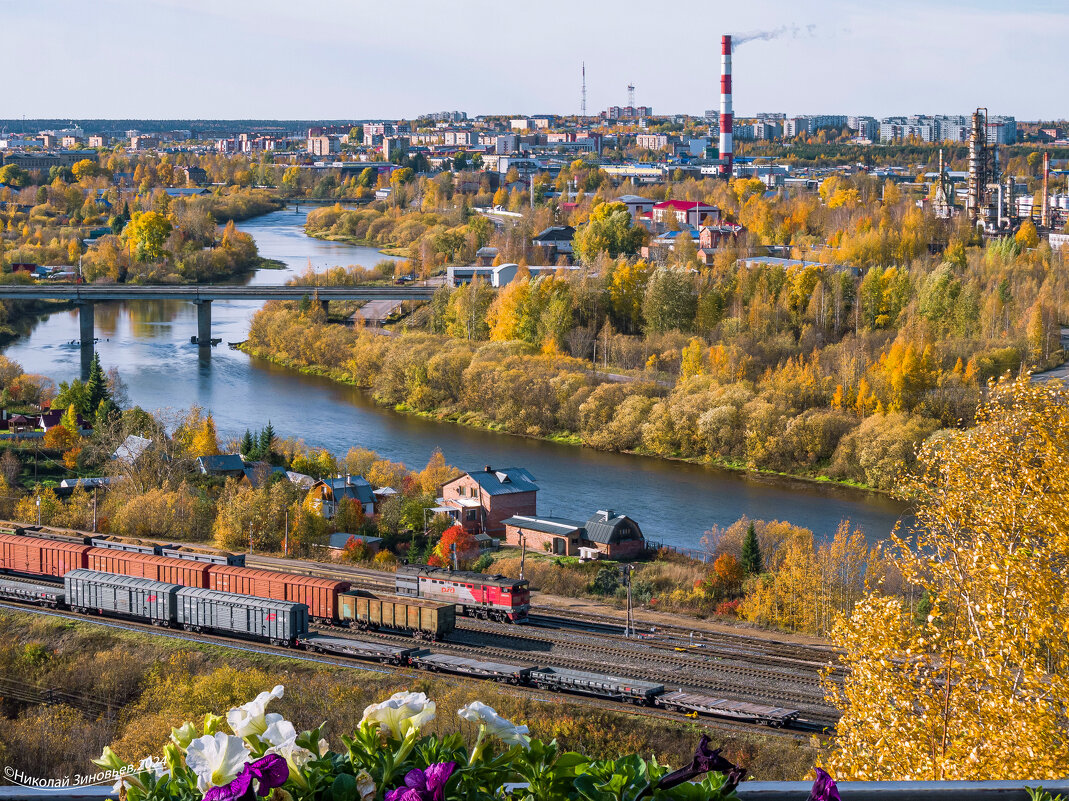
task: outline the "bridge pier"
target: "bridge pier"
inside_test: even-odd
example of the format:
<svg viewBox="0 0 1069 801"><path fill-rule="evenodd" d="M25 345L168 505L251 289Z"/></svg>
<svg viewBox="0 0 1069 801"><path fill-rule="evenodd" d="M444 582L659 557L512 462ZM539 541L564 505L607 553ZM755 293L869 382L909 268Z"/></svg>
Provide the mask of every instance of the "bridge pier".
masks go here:
<svg viewBox="0 0 1069 801"><path fill-rule="evenodd" d="M210 348L211 344L211 300L199 300L195 302L197 309L197 321L198 329L197 340L199 348Z"/></svg>
<svg viewBox="0 0 1069 801"><path fill-rule="evenodd" d="M79 313L80 343L80 357L81 379L87 382L94 351L95 329L95 304L91 301L83 301L78 303Z"/></svg>
<svg viewBox="0 0 1069 801"><path fill-rule="evenodd" d="M319 303L325 317L329 315L329 300L324 299L320 299Z"/></svg>

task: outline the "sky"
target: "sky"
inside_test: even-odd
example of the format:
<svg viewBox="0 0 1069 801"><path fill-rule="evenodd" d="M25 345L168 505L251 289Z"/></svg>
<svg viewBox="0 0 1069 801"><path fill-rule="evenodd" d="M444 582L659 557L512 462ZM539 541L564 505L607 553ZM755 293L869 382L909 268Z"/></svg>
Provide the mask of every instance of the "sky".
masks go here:
<svg viewBox="0 0 1069 801"><path fill-rule="evenodd" d="M702 112L718 106L720 35L786 29L775 39L750 41L734 53L734 102L737 117L763 112L861 114L968 113L979 105L1021 119L1066 118L1069 93L1069 2L1062 0L747 0L686 3L576 0L319 0L313 3L275 0L0 0L0 22L5 30L6 79L0 84L0 118L335 119L409 118L427 112L458 109L474 114L578 113L580 105L580 65L586 63L588 113L627 102L627 83L635 83L636 104L652 106L655 114Z"/></svg>

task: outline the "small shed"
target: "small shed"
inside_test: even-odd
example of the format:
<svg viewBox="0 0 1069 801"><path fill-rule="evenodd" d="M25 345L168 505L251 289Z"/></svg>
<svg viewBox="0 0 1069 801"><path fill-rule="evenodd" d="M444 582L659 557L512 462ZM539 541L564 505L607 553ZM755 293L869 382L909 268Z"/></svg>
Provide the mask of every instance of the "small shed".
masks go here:
<svg viewBox="0 0 1069 801"><path fill-rule="evenodd" d="M350 538L363 543L371 555L377 554L382 546L383 538L375 536L357 535L346 532L336 532L330 535L327 545L328 553L332 559L341 559Z"/></svg>

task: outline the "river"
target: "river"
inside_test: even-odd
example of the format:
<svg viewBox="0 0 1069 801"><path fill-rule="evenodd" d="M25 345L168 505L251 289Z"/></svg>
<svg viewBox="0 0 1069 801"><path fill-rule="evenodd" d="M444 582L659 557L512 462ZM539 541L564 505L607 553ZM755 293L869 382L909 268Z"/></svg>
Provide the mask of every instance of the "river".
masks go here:
<svg viewBox="0 0 1069 801"><path fill-rule="evenodd" d="M401 414L375 406L362 391L256 360L221 344L202 360L189 338L196 334L196 310L189 302L169 301L98 304L96 308L97 348L105 368L117 367L129 388L129 401L149 410L184 409L196 404L212 411L221 437L240 436L246 427L257 429L270 420L278 434L343 454L352 446L361 446L417 469L423 466L435 448L441 448L448 462L470 470L484 467L525 466L540 485L539 513L585 520L597 509L611 509L635 518L648 538L679 547L699 547L702 534L714 525L726 526L740 517L787 520L830 537L844 518L863 530L871 541L884 538L902 513L902 505L881 495L833 485L761 477L637 456L608 453L482 431ZM260 270L247 279L248 284L280 284L311 265L314 269L351 264L370 266L387 257L373 249L307 238L302 227L307 211L290 208L246 221L237 227L255 237L261 255L286 263L286 270ZM80 362L79 336L77 311L61 311L28 326L25 334L6 348L5 355L20 362L28 372L42 373L58 381L79 377ZM245 340L257 301L215 301L212 310L212 334L225 342Z"/></svg>

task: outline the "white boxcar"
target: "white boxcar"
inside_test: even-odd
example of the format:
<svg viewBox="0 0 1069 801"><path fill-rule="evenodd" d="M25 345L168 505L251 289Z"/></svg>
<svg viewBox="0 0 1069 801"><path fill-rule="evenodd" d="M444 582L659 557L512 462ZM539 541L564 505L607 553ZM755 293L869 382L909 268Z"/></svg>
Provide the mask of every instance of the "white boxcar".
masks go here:
<svg viewBox="0 0 1069 801"><path fill-rule="evenodd" d="M293 645L297 638L308 634L308 608L305 604L243 595L200 588L183 587L177 591L177 622L187 630L232 633L270 642L276 645Z"/></svg>
<svg viewBox="0 0 1069 801"><path fill-rule="evenodd" d="M142 578L82 569L76 569L65 574L64 580L67 605L73 610L125 616L146 620L156 625L169 626L174 623L176 606L175 596L179 586Z"/></svg>

